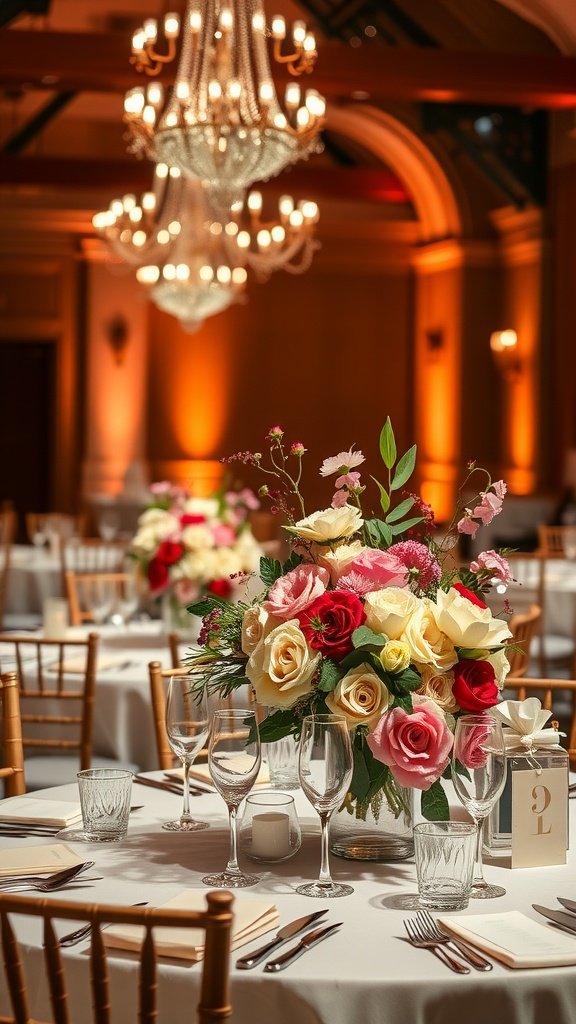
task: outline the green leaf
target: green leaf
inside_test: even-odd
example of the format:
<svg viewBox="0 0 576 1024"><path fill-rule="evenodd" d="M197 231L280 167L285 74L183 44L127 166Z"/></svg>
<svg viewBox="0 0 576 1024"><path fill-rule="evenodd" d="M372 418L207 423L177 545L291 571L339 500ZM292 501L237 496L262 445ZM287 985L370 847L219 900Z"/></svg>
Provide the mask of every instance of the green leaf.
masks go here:
<svg viewBox="0 0 576 1024"><path fill-rule="evenodd" d="M485 660L489 652L485 649L474 649L456 648L459 656L459 660Z"/></svg>
<svg viewBox="0 0 576 1024"><path fill-rule="evenodd" d="M392 528L383 521L379 519L366 520L365 524L368 531L369 538L375 547L389 547L393 539Z"/></svg>
<svg viewBox="0 0 576 1024"><path fill-rule="evenodd" d="M376 633L366 626L360 626L352 633L352 642L355 649L370 646L381 648L388 642L387 638L381 634Z"/></svg>
<svg viewBox="0 0 576 1024"><path fill-rule="evenodd" d="M399 673L394 675L394 681L409 691L417 690L422 684L422 679L416 670L408 668Z"/></svg>
<svg viewBox="0 0 576 1024"><path fill-rule="evenodd" d="M401 523L395 524L391 527L391 531L394 536L397 536L403 533L412 527L423 521L423 517L415 517L402 521Z"/></svg>
<svg viewBox="0 0 576 1024"><path fill-rule="evenodd" d="M371 478L376 484L379 490L380 494L380 502L383 512L386 513L390 506L390 498L384 486L370 473Z"/></svg>
<svg viewBox="0 0 576 1024"><path fill-rule="evenodd" d="M408 714L412 714L413 708L413 704L410 694L396 695L394 701L394 706L402 708Z"/></svg>
<svg viewBox="0 0 576 1024"><path fill-rule="evenodd" d="M187 607L187 610L192 614L202 617L204 617L213 611L218 608L226 607L228 603L225 599L214 596L215 597L207 597Z"/></svg>
<svg viewBox="0 0 576 1024"><path fill-rule="evenodd" d="M413 445L401 458L398 463L391 483L391 490L397 490L405 484L412 474L415 467L417 446Z"/></svg>
<svg viewBox="0 0 576 1024"><path fill-rule="evenodd" d="M383 786L386 782L389 775L389 767L378 761L372 756L373 763L370 767L369 771L370 775L370 786L366 798L369 802L373 797Z"/></svg>
<svg viewBox="0 0 576 1024"><path fill-rule="evenodd" d="M412 507L415 499L412 497L408 497L393 509L389 513L386 517L386 522L391 523L395 522L402 518Z"/></svg>
<svg viewBox="0 0 576 1024"><path fill-rule="evenodd" d="M356 744L353 749L353 773L350 785L350 789L359 800L365 799L370 787L370 776L365 757L366 748L363 743L360 750Z"/></svg>
<svg viewBox="0 0 576 1024"><path fill-rule="evenodd" d="M334 690L342 676L338 666L329 659L325 659L322 664L317 688L323 692L330 692Z"/></svg>
<svg viewBox="0 0 576 1024"><path fill-rule="evenodd" d="M449 820L449 806L448 801L441 784L438 779L427 791L422 791L421 804L421 810L423 817L430 821Z"/></svg>
<svg viewBox="0 0 576 1024"><path fill-rule="evenodd" d="M368 661L368 653L366 649L360 649L353 651L344 658L340 663L340 669L345 673L358 666Z"/></svg>
<svg viewBox="0 0 576 1024"><path fill-rule="evenodd" d="M388 416L380 435L380 454L387 469L391 470L395 462L397 452L394 434L390 419Z"/></svg>
<svg viewBox="0 0 576 1024"><path fill-rule="evenodd" d="M283 574L282 565L279 560L270 558L263 555L260 560L259 574L265 586L270 587Z"/></svg>
<svg viewBox="0 0 576 1024"><path fill-rule="evenodd" d="M295 568L302 563L303 559L302 556L293 551L288 559L283 563L282 568L282 575L284 575Z"/></svg>
<svg viewBox="0 0 576 1024"><path fill-rule="evenodd" d="M274 741L283 738L291 733L294 727L294 714L290 709L276 711L262 721L258 726L261 742L265 743Z"/></svg>
<svg viewBox="0 0 576 1024"><path fill-rule="evenodd" d="M453 762L454 771L458 774L469 780L471 777L469 772L467 768L456 758L454 758Z"/></svg>

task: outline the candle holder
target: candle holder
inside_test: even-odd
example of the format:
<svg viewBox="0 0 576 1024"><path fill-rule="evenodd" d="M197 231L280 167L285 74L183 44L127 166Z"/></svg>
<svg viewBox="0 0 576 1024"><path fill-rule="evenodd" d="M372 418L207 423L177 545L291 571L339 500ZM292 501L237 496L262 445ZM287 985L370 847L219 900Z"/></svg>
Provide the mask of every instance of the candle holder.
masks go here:
<svg viewBox="0 0 576 1024"><path fill-rule="evenodd" d="M301 832L292 795L279 792L265 791L247 796L239 834L240 848L249 859L260 862L278 862L289 859L301 848Z"/></svg>

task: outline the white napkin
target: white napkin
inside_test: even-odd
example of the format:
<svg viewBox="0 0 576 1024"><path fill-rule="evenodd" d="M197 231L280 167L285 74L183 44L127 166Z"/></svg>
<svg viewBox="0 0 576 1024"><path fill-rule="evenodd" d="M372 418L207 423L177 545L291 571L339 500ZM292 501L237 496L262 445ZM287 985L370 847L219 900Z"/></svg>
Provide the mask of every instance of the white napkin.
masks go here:
<svg viewBox="0 0 576 1024"><path fill-rule="evenodd" d="M54 844L52 845L26 846L0 849L0 878L6 878L28 874L50 874L82 863L83 859L67 846L63 844Z"/></svg>
<svg viewBox="0 0 576 1024"><path fill-rule="evenodd" d="M86 670L86 656L79 656L81 657L65 659L62 663L54 663L47 667L46 671L52 674L59 674L60 668L64 674L84 674ZM120 666L123 662L115 658L98 658L96 669L97 672Z"/></svg>
<svg viewBox="0 0 576 1024"><path fill-rule="evenodd" d="M3 822L51 825L63 828L77 823L82 820L80 804L63 801L36 798L32 796L23 795L9 798L0 801L0 824Z"/></svg>
<svg viewBox="0 0 576 1024"><path fill-rule="evenodd" d="M205 782L212 786L214 785L207 762L206 764L193 764L190 770L190 778ZM262 764L255 782L256 785L266 784L270 784L270 776L267 764ZM176 768L165 773L179 779L183 779L183 768ZM249 768L252 760L248 755L244 755L245 761ZM239 755L234 758L237 764L242 762L243 755Z"/></svg>
<svg viewBox="0 0 576 1024"><path fill-rule="evenodd" d="M439 917L440 924L450 932L512 968L531 968L576 965L576 938L556 931L550 927L539 923L516 910L482 915L467 915L457 918Z"/></svg>
<svg viewBox="0 0 576 1024"><path fill-rule="evenodd" d="M234 913L231 948L235 949L279 925L279 915L275 905L264 899L242 898L235 896L233 909ZM160 927L155 929L156 949L159 955L195 961L201 960L204 955L205 933L202 929ZM126 925L114 925L106 930L103 935L105 945L117 948L139 951L145 930L140 926ZM185 890L169 901L161 905L163 909L203 911L207 908L205 894L197 890Z"/></svg>
<svg viewBox="0 0 576 1024"><path fill-rule="evenodd" d="M492 715L505 726L504 735L506 750L526 750L530 751L541 746L557 746L559 742L559 737L565 735L552 728L542 728L553 713L542 709L541 701L536 697L531 697L522 701L506 700L491 709Z"/></svg>

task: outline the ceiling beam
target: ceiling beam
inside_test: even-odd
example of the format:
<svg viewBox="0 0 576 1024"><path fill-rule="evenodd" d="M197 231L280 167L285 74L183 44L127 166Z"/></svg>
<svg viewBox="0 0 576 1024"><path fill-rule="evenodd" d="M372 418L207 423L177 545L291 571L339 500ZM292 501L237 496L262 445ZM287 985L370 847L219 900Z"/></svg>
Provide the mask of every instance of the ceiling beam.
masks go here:
<svg viewBox="0 0 576 1024"><path fill-rule="evenodd" d="M7 184L54 186L68 189L90 189L110 193L110 199L127 192L141 193L152 188L152 166L149 162L132 160L86 160L70 158L24 157L0 153L0 185ZM292 193L298 198L333 198L403 204L411 201L400 180L389 169L336 167L301 164L295 166L268 186Z"/></svg>
<svg viewBox="0 0 576 1024"><path fill-rule="evenodd" d="M46 126L53 119L69 104L77 93L70 91L56 94L47 101L42 108L21 127L8 138L3 147L3 152L16 154L25 148Z"/></svg>
<svg viewBox="0 0 576 1024"><path fill-rule="evenodd" d="M47 14L52 0L3 0L0 10L0 25L5 25L24 14L41 15Z"/></svg>
<svg viewBox="0 0 576 1024"><path fill-rule="evenodd" d="M460 102L554 109L576 107L576 58L559 55L490 53L481 51L463 53L419 47L407 48L387 48L371 43L354 50L340 43L321 44L317 68L307 81L332 101L349 99L357 89L367 93L372 102L407 100L435 102ZM0 86L102 92L121 92L146 80L129 65L129 39L119 34L18 31L0 30ZM274 72L276 81L290 78L285 68L277 67ZM161 80L168 85L176 70L173 66L166 69Z"/></svg>

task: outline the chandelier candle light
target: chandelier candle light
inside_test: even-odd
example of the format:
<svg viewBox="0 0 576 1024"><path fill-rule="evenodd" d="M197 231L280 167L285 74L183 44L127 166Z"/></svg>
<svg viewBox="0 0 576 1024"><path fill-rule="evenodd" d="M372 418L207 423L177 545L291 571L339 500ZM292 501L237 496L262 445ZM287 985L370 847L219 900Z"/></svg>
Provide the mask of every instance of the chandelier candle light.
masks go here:
<svg viewBox="0 0 576 1024"><path fill-rule="evenodd" d="M183 21L175 14L164 17L165 54L159 54L157 22L149 18L132 38L132 59L137 68L156 75L164 63L175 56L175 39L181 42L175 85L166 92L157 80L145 87L137 87L126 93L124 110L131 137L131 150L178 167L187 175L225 193L230 203L256 180L267 180L292 163L316 150L325 112L325 100L313 89L302 90L297 82L289 82L281 105L270 68L267 37L272 38L274 61L286 66L294 77L311 71L317 55L315 39L301 20L294 23L289 52L285 52L286 26L283 17L274 17L271 29L267 29L262 0L188 0Z"/></svg>

